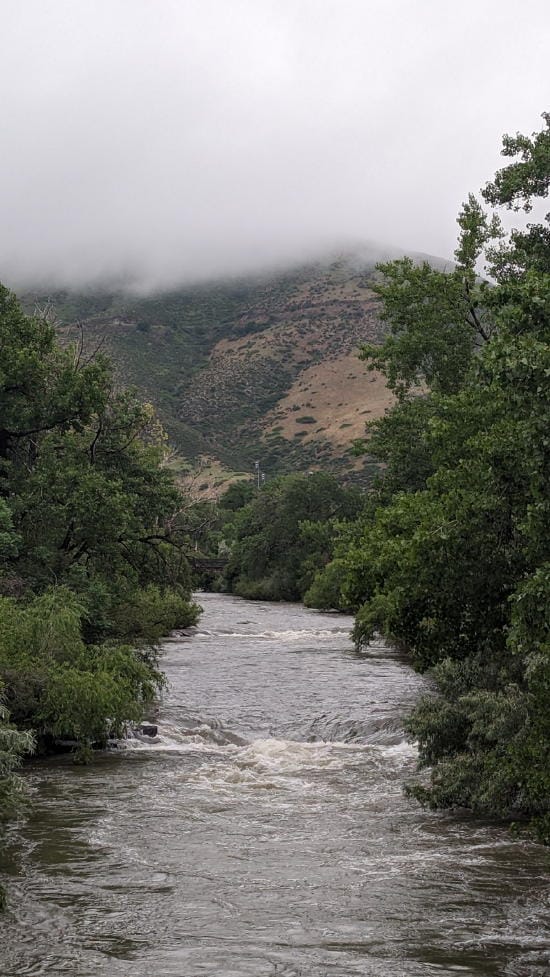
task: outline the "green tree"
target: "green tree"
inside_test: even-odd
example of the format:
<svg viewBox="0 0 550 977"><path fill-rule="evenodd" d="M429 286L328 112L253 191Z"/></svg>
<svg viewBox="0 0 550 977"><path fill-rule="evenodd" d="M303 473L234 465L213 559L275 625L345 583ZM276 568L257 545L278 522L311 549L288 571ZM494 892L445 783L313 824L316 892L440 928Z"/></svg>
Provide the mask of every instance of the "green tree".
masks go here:
<svg viewBox="0 0 550 977"><path fill-rule="evenodd" d="M361 506L361 495L356 489L345 489L331 476L324 473L284 476L266 484L247 505L237 511L234 521L226 526L231 545L231 555L226 576L228 586L233 592L250 598L280 600L300 600L310 585L319 567L331 558L333 541L336 537L338 522L356 516Z"/></svg>
<svg viewBox="0 0 550 977"><path fill-rule="evenodd" d="M20 727L37 730L41 745L53 737L69 737L84 745L104 739L109 729L121 729L123 722L138 719L160 684L152 650L162 633L195 622L198 608L190 602L190 571L185 555L185 504L168 468L164 466L164 438L151 408L129 392L118 389L109 362L102 356L88 362L81 348L61 348L50 323L23 315L13 295L0 288L0 595L0 673L12 719Z"/></svg>
<svg viewBox="0 0 550 977"><path fill-rule="evenodd" d="M465 806L477 812L526 820L542 840L550 841L550 646L549 637L550 441L548 437L550 357L549 219L503 234L498 215L487 214L472 196L459 217L458 267L444 274L405 260L380 267L385 278L379 288L391 334L380 350L364 350L372 365L384 370L399 399L396 409L374 427L368 450L384 459L388 470L369 519L363 521L344 559L343 597L357 610L355 638L361 644L379 630L408 651L417 669L430 670L439 693L423 698L409 720L409 731L419 742L420 764L431 768L431 785L413 788L418 798L434 807ZM495 206L530 210L534 198L547 196L550 183L550 117L544 115L545 129L531 137L505 137L503 154L513 159L482 192L486 201ZM475 266L483 259L491 279L479 280Z"/></svg>

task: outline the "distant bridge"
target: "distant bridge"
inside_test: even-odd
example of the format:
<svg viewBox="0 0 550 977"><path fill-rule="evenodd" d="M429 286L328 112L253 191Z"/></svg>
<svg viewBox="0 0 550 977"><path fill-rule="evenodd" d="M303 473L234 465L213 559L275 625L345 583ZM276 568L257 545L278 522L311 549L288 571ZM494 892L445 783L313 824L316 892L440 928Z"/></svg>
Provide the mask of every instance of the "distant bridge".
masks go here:
<svg viewBox="0 0 550 977"><path fill-rule="evenodd" d="M208 558L193 556L188 557L188 558L192 568L196 571L207 573L218 573L223 571L228 564L228 559L222 557Z"/></svg>

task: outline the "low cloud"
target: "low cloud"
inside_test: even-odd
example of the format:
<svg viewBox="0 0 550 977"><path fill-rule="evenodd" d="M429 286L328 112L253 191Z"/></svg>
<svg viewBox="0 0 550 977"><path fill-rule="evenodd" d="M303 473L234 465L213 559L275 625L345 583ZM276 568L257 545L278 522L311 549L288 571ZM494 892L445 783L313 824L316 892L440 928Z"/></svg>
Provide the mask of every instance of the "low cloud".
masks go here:
<svg viewBox="0 0 550 977"><path fill-rule="evenodd" d="M548 21L545 0L525 0L520 9L510 0L466 1L459 7L426 0L216 0L25 0L7 0L3 8L0 72L4 96L0 166L0 278L16 287L38 284L79 286L93 282L123 282L143 290L292 263L329 250L361 246L367 241L450 257L454 248L455 216L462 200L494 174L503 131L535 130L548 103L547 47L541 25Z"/></svg>

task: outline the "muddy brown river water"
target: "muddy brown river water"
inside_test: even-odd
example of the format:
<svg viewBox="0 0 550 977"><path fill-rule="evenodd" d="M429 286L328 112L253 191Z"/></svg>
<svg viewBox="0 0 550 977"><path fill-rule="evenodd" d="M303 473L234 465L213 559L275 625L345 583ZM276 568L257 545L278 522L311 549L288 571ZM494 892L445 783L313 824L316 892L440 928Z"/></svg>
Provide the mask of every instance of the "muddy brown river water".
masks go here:
<svg viewBox="0 0 550 977"><path fill-rule="evenodd" d="M427 813L405 798L401 787L414 771L415 751L402 734L402 717L420 692L422 681L393 650L380 643L357 655L348 637L352 619L291 605L253 603L226 596L199 595L204 611L197 633L165 643L162 662L170 683L160 709L158 741L127 740L83 769L66 758L36 762L24 771L34 798L30 819L12 828L0 864L10 897L10 912L0 919L0 977L323 977L490 977L541 977L550 975L550 853L540 846L512 839L506 828L452 815Z"/></svg>

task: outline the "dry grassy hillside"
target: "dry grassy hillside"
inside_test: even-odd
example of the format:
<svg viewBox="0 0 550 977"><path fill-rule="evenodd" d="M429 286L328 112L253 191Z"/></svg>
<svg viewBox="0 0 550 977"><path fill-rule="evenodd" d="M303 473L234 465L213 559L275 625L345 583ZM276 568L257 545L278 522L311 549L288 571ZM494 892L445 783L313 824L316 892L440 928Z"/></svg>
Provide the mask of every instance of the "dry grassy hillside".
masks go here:
<svg viewBox="0 0 550 977"><path fill-rule="evenodd" d="M210 351L207 363L183 389L179 415L186 424L203 428L208 424L230 444L254 446L254 453L262 458L264 467L272 471L301 467L360 471L365 463L349 455L351 442L364 434L366 421L381 416L392 400L381 377L367 373L357 354L361 344L381 337L376 300L367 276L343 264L314 271L307 280L298 283L276 310L259 325L257 310L251 309L239 319L240 335L223 337Z"/></svg>

